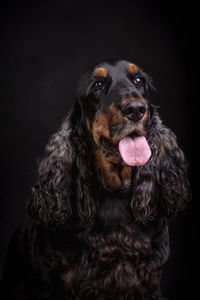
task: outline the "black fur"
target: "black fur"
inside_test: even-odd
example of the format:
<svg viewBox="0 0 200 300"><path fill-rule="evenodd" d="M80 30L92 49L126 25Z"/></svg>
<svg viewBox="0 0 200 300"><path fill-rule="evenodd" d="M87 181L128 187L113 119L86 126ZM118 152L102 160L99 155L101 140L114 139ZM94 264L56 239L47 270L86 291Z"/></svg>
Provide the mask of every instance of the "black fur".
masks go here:
<svg viewBox="0 0 200 300"><path fill-rule="evenodd" d="M45 155L38 168L38 180L33 189L33 197L26 207L30 217L17 231L13 237L9 248L7 260L3 275L4 299L37 300L49 299L70 300L116 299L123 300L154 300L160 297L159 284L161 272L168 258L169 253L168 230L168 219L175 215L186 206L188 199L188 185L184 155L178 146L174 133L163 124L159 117L157 110L147 99L149 91L152 87L150 78L141 70L127 75L125 70L129 64L123 60L111 65L107 63L99 65L107 70L108 75L101 78L94 78L93 72L96 66L84 74L79 85L76 100L70 112L57 133L52 136L46 148ZM148 108L148 120L142 123L152 154L148 162L142 166L132 167L130 183L114 188L107 186L107 180L97 162L96 152L101 148L101 154L118 161L117 165L119 169L124 167L116 144L102 133L95 143L92 128L98 111L105 115L112 103L120 110L122 100L128 97L140 97ZM119 124L112 120L111 138L121 134L125 120ZM103 89L95 91L93 86L96 79L105 81ZM142 86L136 86L131 78L139 75L143 78ZM130 126L138 131L134 124L126 122Z"/></svg>

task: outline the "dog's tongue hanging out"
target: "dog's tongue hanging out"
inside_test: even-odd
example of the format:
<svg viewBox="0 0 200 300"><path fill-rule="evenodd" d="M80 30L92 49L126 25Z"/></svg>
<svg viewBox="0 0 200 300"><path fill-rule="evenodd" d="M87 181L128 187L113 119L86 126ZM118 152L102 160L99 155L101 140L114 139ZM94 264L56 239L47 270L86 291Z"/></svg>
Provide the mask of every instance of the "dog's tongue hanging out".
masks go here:
<svg viewBox="0 0 200 300"><path fill-rule="evenodd" d="M139 136L132 138L128 136L119 141L119 150L122 157L122 158L127 165L132 166L140 166L146 163L149 159L151 155L151 151L146 139L144 136Z"/></svg>

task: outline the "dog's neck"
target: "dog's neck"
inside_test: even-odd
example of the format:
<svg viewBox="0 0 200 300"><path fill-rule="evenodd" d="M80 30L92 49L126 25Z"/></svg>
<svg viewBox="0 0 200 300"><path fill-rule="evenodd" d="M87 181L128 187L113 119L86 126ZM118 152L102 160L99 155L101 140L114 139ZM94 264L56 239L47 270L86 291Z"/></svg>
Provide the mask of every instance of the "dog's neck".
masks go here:
<svg viewBox="0 0 200 300"><path fill-rule="evenodd" d="M107 154L98 148L95 153L96 157L97 164L104 178L105 185L110 189L112 190L116 190L129 187L131 182L131 178L132 168L124 164L118 156L112 156Z"/></svg>

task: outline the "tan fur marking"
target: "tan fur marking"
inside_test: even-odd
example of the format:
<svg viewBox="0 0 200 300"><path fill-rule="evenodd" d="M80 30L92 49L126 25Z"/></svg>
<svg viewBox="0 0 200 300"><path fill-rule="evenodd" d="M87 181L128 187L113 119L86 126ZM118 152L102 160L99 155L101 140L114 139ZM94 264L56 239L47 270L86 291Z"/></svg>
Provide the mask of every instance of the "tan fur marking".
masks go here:
<svg viewBox="0 0 200 300"><path fill-rule="evenodd" d="M130 65L129 63L127 70L128 68L128 72L133 73L137 73L139 70L138 66L134 65L136 64L131 63Z"/></svg>
<svg viewBox="0 0 200 300"><path fill-rule="evenodd" d="M124 117L119 109L120 108L118 108L112 103L109 110L108 114L110 122L111 120L113 125L116 121L117 123L120 122L126 121L126 118Z"/></svg>
<svg viewBox="0 0 200 300"><path fill-rule="evenodd" d="M111 158L105 156L101 151L97 151L96 155L97 163L102 172L105 179L105 181L108 187L109 187L113 190L114 190L118 189L121 185L121 183L118 172L118 168L116 167L114 167L113 161L113 157Z"/></svg>
<svg viewBox="0 0 200 300"><path fill-rule="evenodd" d="M149 111L147 109L143 117L143 121L146 122L148 119L149 115Z"/></svg>
<svg viewBox="0 0 200 300"><path fill-rule="evenodd" d="M94 72L94 76L101 77L107 77L107 70L106 69L102 67L97 67L99 68L96 68Z"/></svg>
<svg viewBox="0 0 200 300"><path fill-rule="evenodd" d="M86 118L86 125L89 132L91 130L89 120L90 119Z"/></svg>
<svg viewBox="0 0 200 300"><path fill-rule="evenodd" d="M126 119L122 114L120 110L112 103L109 109L106 113L103 113L97 112L94 119L92 126L92 132L94 140L98 145L98 143L99 137L102 135L108 139L110 139L110 123L114 124L116 121L116 123L126 121Z"/></svg>
<svg viewBox="0 0 200 300"><path fill-rule="evenodd" d="M135 97L129 97L131 98L127 98L124 100L122 102L123 105L128 104L126 103L130 102L138 101L144 103L146 102L142 99L138 97L139 98Z"/></svg>
<svg viewBox="0 0 200 300"><path fill-rule="evenodd" d="M128 185L130 184L131 176L131 172L132 170L130 166L126 166L126 164L122 170L121 175L122 180L124 184L124 185Z"/></svg>
<svg viewBox="0 0 200 300"><path fill-rule="evenodd" d="M109 139L110 135L109 129L108 118L105 114L98 112L97 112L94 119L92 126L92 134L95 142L98 144L99 137L102 135Z"/></svg>
<svg viewBox="0 0 200 300"><path fill-rule="evenodd" d="M131 167L129 167L125 165L122 166L120 161L119 158L109 157L108 157L100 151L97 151L96 154L97 163L102 172L105 179L105 182L108 187L113 190L119 189L122 186L126 186L130 184L131 174Z"/></svg>

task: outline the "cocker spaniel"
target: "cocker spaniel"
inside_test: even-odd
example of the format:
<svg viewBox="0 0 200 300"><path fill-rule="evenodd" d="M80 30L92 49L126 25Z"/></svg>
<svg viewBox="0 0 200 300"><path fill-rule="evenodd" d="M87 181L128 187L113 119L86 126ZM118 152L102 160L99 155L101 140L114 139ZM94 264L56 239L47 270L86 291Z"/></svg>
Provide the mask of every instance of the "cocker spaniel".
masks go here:
<svg viewBox="0 0 200 300"><path fill-rule="evenodd" d="M188 184L184 155L177 144L175 134L162 123L155 106L149 102L149 93L152 88L151 78L136 65L127 61L115 61L98 64L84 73L79 82L76 99L70 112L58 132L51 137L38 169L38 180L33 189L33 196L27 207L29 217L13 236L9 249L3 277L3 285L9 299L32 300L54 299L63 300L104 300L108 299L119 300L155 300L160 298L159 282L162 270L168 258L169 253L168 220L187 205L188 197Z"/></svg>

